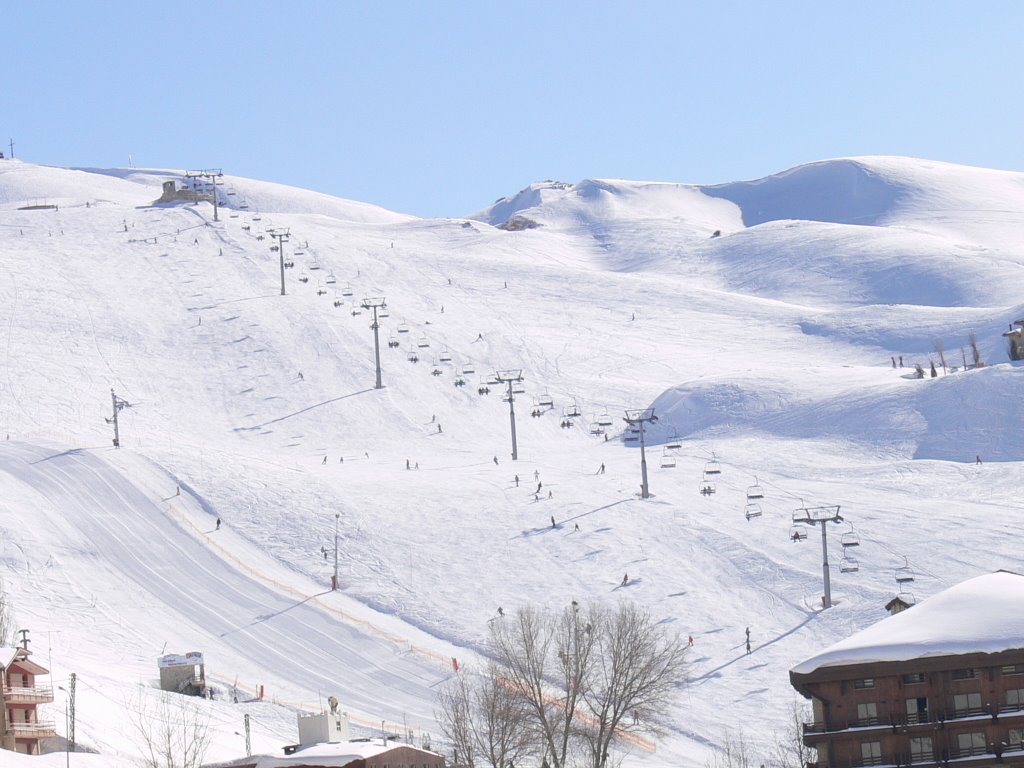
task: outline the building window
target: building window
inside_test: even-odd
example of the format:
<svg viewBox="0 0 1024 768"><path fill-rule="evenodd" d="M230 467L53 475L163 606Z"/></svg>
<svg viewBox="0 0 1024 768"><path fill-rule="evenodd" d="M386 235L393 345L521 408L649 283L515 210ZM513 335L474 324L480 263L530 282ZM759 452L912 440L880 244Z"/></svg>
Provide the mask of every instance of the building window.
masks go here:
<svg viewBox="0 0 1024 768"><path fill-rule="evenodd" d="M920 737L910 737L911 762L919 762L932 761L934 757L932 742L932 738L927 736Z"/></svg>
<svg viewBox="0 0 1024 768"><path fill-rule="evenodd" d="M862 679L854 680L853 684L855 689L866 689L874 687L874 680L871 678Z"/></svg>
<svg viewBox="0 0 1024 768"><path fill-rule="evenodd" d="M954 709L956 716L963 716L982 713L981 695L978 691L973 693L957 694L953 696Z"/></svg>
<svg viewBox="0 0 1024 768"><path fill-rule="evenodd" d="M953 670L952 675L952 680L964 680L975 679L979 676L977 670L973 668L965 668L961 669Z"/></svg>
<svg viewBox="0 0 1024 768"><path fill-rule="evenodd" d="M861 742L861 752L862 754L861 765L866 766L881 765L881 747L880 742L876 741L870 742Z"/></svg>
<svg viewBox="0 0 1024 768"><path fill-rule="evenodd" d="M870 725L878 723L877 703L872 702L860 703L857 706L857 723L860 725Z"/></svg>
<svg viewBox="0 0 1024 768"><path fill-rule="evenodd" d="M1006 665L1001 667L1001 672L1003 675L1007 675L1024 674L1024 664L1015 664L1011 665Z"/></svg>
<svg viewBox="0 0 1024 768"><path fill-rule="evenodd" d="M906 700L907 722L911 724L929 722L927 697L914 697Z"/></svg>
<svg viewBox="0 0 1024 768"><path fill-rule="evenodd" d="M1008 732L1007 745L1012 750L1024 749L1024 728L1010 728Z"/></svg>
<svg viewBox="0 0 1024 768"><path fill-rule="evenodd" d="M905 684L917 684L925 682L925 673L912 673L910 674L906 674L902 676L902 682Z"/></svg>
<svg viewBox="0 0 1024 768"><path fill-rule="evenodd" d="M986 738L984 732L957 733L957 742L958 756L964 756L985 754L986 750Z"/></svg>
<svg viewBox="0 0 1024 768"><path fill-rule="evenodd" d="M1007 708L1018 709L1024 708L1024 689L1008 689L1005 693Z"/></svg>

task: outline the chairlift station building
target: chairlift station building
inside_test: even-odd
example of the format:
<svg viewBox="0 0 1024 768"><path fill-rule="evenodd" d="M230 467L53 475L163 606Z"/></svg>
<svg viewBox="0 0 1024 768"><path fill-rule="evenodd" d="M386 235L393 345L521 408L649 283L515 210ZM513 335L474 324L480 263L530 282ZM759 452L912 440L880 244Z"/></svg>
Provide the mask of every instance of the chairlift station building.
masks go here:
<svg viewBox="0 0 1024 768"><path fill-rule="evenodd" d="M812 703L814 721L803 726L803 743L817 750L818 760L808 768L855 768L861 766L955 766L966 768L995 765L1024 766L1024 575L1001 571L964 581L904 611L893 614L797 665L790 671L791 684Z"/></svg>

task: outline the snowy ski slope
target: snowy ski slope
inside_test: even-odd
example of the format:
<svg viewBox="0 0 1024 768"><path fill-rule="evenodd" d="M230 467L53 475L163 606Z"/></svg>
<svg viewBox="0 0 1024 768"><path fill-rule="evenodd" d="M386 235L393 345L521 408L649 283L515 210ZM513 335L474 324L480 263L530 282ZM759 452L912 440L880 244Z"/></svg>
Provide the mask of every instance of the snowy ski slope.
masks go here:
<svg viewBox="0 0 1024 768"><path fill-rule="evenodd" d="M498 608L634 599L695 643L667 740L633 745L625 765L701 766L728 727L765 746L791 715L788 669L825 646L882 618L897 566L911 565L918 598L997 567L1018 570L1019 485L1024 446L1015 416L1024 388L999 334L1023 314L1024 175L893 156L825 160L758 181L711 186L613 180L537 184L465 219L423 220L276 184L225 176L218 222L209 203L153 206L165 179L182 180L181 171L69 169L0 162L0 460L0 571L38 656L60 685L78 674L77 740L105 753L106 766L135 752L124 712L134 697L151 696L160 654L202 650L214 685L242 695L206 703L216 733L209 760L238 757L243 713L252 715L256 753L295 742L294 709L318 710L332 693L358 724L438 735L432 695L457 660L471 666ZM830 529L834 609L821 612L820 545L789 539L794 509L838 503L849 524ZM661 418L646 437L651 499L639 500L639 449L624 439L623 410L647 406ZM989 366L921 381L911 375L942 339L948 364L958 366L972 331ZM519 461L511 462L508 405L484 377L498 369L522 369L526 391L515 398ZM383 389L374 389L373 337L363 297L385 297L391 315L380 322ZM839 533L855 530L859 573L839 573ZM270 228L288 228L284 297ZM111 390L133 405L119 412L121 451L111 447ZM701 496L702 471L714 457L721 464L714 495ZM745 519L746 490L763 487L763 517ZM329 592L336 521L340 531L340 591ZM519 232L495 228L515 215L537 225ZM575 405L582 413L567 430L562 413ZM537 419L530 412L548 396L554 406ZM61 693L48 716L62 721ZM607 435L590 433L608 415Z"/></svg>

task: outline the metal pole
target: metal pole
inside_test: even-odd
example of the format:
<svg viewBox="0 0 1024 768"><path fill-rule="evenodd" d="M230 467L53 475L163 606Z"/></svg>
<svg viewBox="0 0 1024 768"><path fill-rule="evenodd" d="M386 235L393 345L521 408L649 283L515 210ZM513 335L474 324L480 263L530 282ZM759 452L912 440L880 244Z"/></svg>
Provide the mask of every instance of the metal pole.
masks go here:
<svg viewBox="0 0 1024 768"><path fill-rule="evenodd" d="M508 381L508 397L510 409L510 420L511 432L512 450L511 457L514 462L518 459L517 449L516 426L514 408L513 381Z"/></svg>
<svg viewBox="0 0 1024 768"><path fill-rule="evenodd" d="M213 191L213 197L214 219L215 222L219 221L218 214L218 207L216 187L217 185L217 177L215 174L211 174L211 180Z"/></svg>
<svg viewBox="0 0 1024 768"><path fill-rule="evenodd" d="M824 595L823 596L823 608L827 609L831 607L830 575L827 553L827 521L821 520L822 538L823 570Z"/></svg>
<svg viewBox="0 0 1024 768"><path fill-rule="evenodd" d="M285 273L283 245L283 234L273 234L272 236L278 240L280 263L281 295L286 295L285 280Z"/></svg>
<svg viewBox="0 0 1024 768"><path fill-rule="evenodd" d="M246 753L247 757L251 757L250 725L250 715L245 713L244 718L245 742Z"/></svg>
<svg viewBox="0 0 1024 768"><path fill-rule="evenodd" d="M65 707L64 709L65 713L66 739L66 766L70 766L70 756L71 742L68 736L70 729L70 720L69 716L68 703L70 699L70 695L67 689L62 686L58 686L58 689L64 692L66 696Z"/></svg>
<svg viewBox="0 0 1024 768"><path fill-rule="evenodd" d="M642 491L641 496L643 500L649 498L647 467L645 452L645 439L644 420L640 420L640 437L641 459L642 483Z"/></svg>
<svg viewBox="0 0 1024 768"><path fill-rule="evenodd" d="M334 572L332 580L332 590L336 590L338 581L338 530L340 513L336 513L336 521L334 539Z"/></svg>
<svg viewBox="0 0 1024 768"><path fill-rule="evenodd" d="M376 371L376 378L375 389L382 389L381 368L379 346L379 336L378 307L373 304L373 322L372 327L374 334L375 357Z"/></svg>
<svg viewBox="0 0 1024 768"><path fill-rule="evenodd" d="M114 447L119 449L119 436L118 415L117 398L113 388L111 389L113 412L114 442Z"/></svg>

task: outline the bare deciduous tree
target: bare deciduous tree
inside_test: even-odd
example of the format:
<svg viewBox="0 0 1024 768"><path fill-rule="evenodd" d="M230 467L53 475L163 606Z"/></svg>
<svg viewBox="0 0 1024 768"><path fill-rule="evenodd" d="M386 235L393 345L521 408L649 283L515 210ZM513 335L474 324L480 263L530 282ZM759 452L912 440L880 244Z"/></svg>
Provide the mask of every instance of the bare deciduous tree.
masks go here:
<svg viewBox="0 0 1024 768"><path fill-rule="evenodd" d="M758 764L756 759L752 753L752 748L747 742L742 730L735 732L726 730L722 737L719 750L708 759L705 764L705 768L750 768Z"/></svg>
<svg viewBox="0 0 1024 768"><path fill-rule="evenodd" d="M492 623L491 642L494 662L484 676L494 682L479 689L485 696L476 696L466 681L457 681L442 697L442 716L448 737L455 741L470 768L487 765L505 768L514 751L540 759L551 768L582 766L605 768L614 763L616 747L629 732L657 733L656 721L667 711L684 678L685 643L655 623L647 612L626 602L615 609L594 605L582 610L576 604L557 614L545 614L529 606ZM472 734L489 734L490 744Z"/></svg>
<svg viewBox="0 0 1024 768"><path fill-rule="evenodd" d="M974 367L977 368L982 366L980 351L978 347L976 333L972 332L969 335L969 342L972 352L972 356Z"/></svg>
<svg viewBox="0 0 1024 768"><path fill-rule="evenodd" d="M0 646L7 646L11 644L14 633L14 621L12 605L4 587L2 579L0 579Z"/></svg>
<svg viewBox="0 0 1024 768"><path fill-rule="evenodd" d="M803 740L803 723L809 719L810 712L807 707L794 697L792 705L791 716L784 729L776 733L772 754L767 764L771 768L805 768L809 764L816 762L816 750L806 745Z"/></svg>
<svg viewBox="0 0 1024 768"><path fill-rule="evenodd" d="M666 635L646 611L631 603L624 603L613 611L606 608L591 608L588 621L595 627L596 649L584 692L584 698L590 717L584 720L583 736L593 768L603 768L607 765L611 748L625 726L643 727L650 732L657 732L657 721L667 713L673 692L684 679L685 646L678 638Z"/></svg>
<svg viewBox="0 0 1024 768"><path fill-rule="evenodd" d="M934 339L934 350L939 356L941 366L943 370L943 374L946 375L946 362L944 356L944 345L942 339Z"/></svg>
<svg viewBox="0 0 1024 768"><path fill-rule="evenodd" d="M458 674L455 681L439 693L442 726L446 735L454 744L459 756L458 764L471 768L482 766L502 768L520 761L536 752L522 698L511 687L495 665L491 664L483 674L475 675L465 670Z"/></svg>
<svg viewBox="0 0 1024 768"><path fill-rule="evenodd" d="M200 768L210 740L208 715L202 711L200 702L181 695L160 691L159 703L154 704L143 694L134 701L128 702L126 709L129 714L129 720L142 756L143 765L147 768Z"/></svg>

